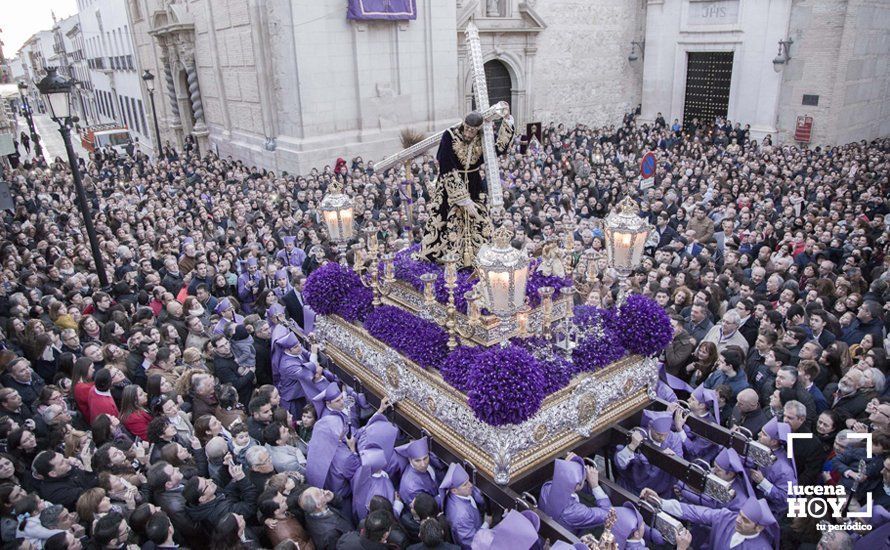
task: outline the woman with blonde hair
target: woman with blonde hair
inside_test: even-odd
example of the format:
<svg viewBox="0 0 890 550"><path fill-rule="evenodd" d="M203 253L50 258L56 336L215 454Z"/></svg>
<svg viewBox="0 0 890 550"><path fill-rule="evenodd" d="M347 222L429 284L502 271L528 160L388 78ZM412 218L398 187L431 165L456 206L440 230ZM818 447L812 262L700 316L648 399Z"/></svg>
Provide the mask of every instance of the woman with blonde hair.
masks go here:
<svg viewBox="0 0 890 550"><path fill-rule="evenodd" d="M78 499L76 505L76 511L81 522L86 528L87 533L91 534L92 524L97 517L107 513L112 509L111 502L106 493L105 489L98 487L94 487L84 492Z"/></svg>
<svg viewBox="0 0 890 550"><path fill-rule="evenodd" d="M66 458L77 457L82 453L85 446L89 445L91 439L88 433L80 430L70 430L65 436L63 442L63 453Z"/></svg>

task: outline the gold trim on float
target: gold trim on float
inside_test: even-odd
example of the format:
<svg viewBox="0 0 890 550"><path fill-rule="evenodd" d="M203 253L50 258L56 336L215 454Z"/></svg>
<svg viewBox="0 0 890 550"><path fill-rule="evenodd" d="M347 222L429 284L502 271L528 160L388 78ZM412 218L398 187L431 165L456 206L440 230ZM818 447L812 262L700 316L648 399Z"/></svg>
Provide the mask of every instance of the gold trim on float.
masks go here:
<svg viewBox="0 0 890 550"><path fill-rule="evenodd" d="M592 436L583 436L575 429L567 428L553 433L543 422L533 428L532 438L537 444L514 455L509 467L509 479L514 481L579 445L611 424L621 420L635 409L649 402L647 387L643 384L631 394L637 381L630 377L622 385L625 396L620 401L611 403L596 417L598 404L594 394L586 393L580 397L576 424ZM399 411L413 423L427 430L433 438L447 447L458 456L468 460L489 478L495 479L495 458L467 440L452 427L439 418L436 398L428 395L421 404L407 397L398 401ZM346 351L327 340L326 351L333 360L377 395L386 395L388 387L398 389L402 383L399 366L391 362L384 369L384 380L361 363L364 354ZM595 373L586 372L575 375L569 385L546 397L541 406L541 410L561 405L573 397L579 385L590 380L602 384L621 374L626 367L641 360L640 356L630 356L615 362ZM467 406L467 396L445 382L437 371L424 369L400 354L400 358L410 372L443 398ZM371 336L361 327L351 324L336 316L327 316L328 320L382 354L390 349Z"/></svg>

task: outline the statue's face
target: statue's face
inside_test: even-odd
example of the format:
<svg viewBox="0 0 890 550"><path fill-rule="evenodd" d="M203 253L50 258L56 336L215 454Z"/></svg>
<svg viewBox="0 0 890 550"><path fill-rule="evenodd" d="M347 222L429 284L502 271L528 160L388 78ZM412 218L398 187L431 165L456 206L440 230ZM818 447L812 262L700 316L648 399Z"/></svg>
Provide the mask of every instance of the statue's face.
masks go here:
<svg viewBox="0 0 890 550"><path fill-rule="evenodd" d="M465 125L463 132L465 140L472 140L477 135L479 130L478 128Z"/></svg>

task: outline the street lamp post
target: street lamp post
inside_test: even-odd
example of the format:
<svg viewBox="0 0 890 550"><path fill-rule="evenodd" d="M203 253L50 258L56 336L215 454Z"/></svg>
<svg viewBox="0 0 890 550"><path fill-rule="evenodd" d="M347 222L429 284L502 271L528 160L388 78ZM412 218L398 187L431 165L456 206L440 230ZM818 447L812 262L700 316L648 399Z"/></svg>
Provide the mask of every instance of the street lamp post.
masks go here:
<svg viewBox="0 0 890 550"><path fill-rule="evenodd" d="M31 112L31 108L27 100L26 93L28 86L23 80L18 85L22 101L26 119L28 124L32 142L34 148L35 158L42 157L42 148L40 144L39 136L36 131Z"/></svg>
<svg viewBox="0 0 890 550"><path fill-rule="evenodd" d="M155 131L156 145L158 157L160 157L162 144L159 129L154 96L154 80L155 76L148 70L145 70L142 76L144 82L149 93L152 111L153 122Z"/></svg>
<svg viewBox="0 0 890 550"><path fill-rule="evenodd" d="M49 67L46 75L37 85L38 89L47 99L52 119L59 125L59 131L62 136L66 148L69 164L72 171L78 203L90 243L92 253L100 283L103 288L108 287L108 281L104 263L101 253L92 219L92 214L88 205L70 134L71 130L69 125L72 121L70 99L72 81L56 73L56 68Z"/></svg>

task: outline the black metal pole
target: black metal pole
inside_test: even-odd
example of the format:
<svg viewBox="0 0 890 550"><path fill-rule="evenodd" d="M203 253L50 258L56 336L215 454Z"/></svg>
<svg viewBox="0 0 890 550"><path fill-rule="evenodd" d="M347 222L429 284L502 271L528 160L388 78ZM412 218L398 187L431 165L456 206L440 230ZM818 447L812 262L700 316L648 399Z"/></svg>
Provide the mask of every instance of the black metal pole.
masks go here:
<svg viewBox="0 0 890 550"><path fill-rule="evenodd" d="M89 208L83 186L80 172L78 167L76 155L71 142L70 129L66 124L61 124L59 130L63 138L67 152L69 164L72 171L78 203L90 243L90 245L101 287L105 288L109 286L104 262L101 253L92 219L92 215Z"/></svg>
<svg viewBox="0 0 890 550"><path fill-rule="evenodd" d="M35 157L43 157L42 149L39 138L33 120L31 112L31 108L23 92L20 89L20 94L22 98L26 119L27 120L31 136L31 140L34 148Z"/></svg>
<svg viewBox="0 0 890 550"><path fill-rule="evenodd" d="M153 90L149 90L151 106L152 108L152 114L154 125L156 141L157 153L158 157L156 158L161 158L162 146L161 138L159 130L158 121L156 111L155 101L154 99Z"/></svg>

